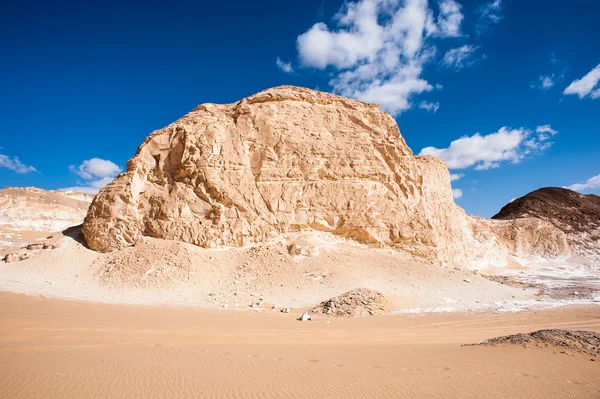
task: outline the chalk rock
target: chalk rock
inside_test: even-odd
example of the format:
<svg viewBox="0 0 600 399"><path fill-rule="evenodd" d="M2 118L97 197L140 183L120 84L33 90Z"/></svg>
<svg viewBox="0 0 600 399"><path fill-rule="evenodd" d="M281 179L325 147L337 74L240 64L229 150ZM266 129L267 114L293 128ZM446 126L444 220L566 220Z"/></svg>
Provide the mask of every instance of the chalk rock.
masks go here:
<svg viewBox="0 0 600 399"><path fill-rule="evenodd" d="M484 264L505 262L510 250L489 225L467 215L453 201L448 170L443 160L429 156L414 156L402 137L394 119L374 104L368 104L331 94L293 86L282 86L269 89L228 105L203 104L172 124L154 132L143 142L123 173L101 190L92 203L83 226L86 241L92 249L105 252L131 245L142 235L187 242L207 248L256 244L284 238L286 233L302 231L326 232L378 247L388 246L437 262L458 264L462 267L478 267Z"/></svg>

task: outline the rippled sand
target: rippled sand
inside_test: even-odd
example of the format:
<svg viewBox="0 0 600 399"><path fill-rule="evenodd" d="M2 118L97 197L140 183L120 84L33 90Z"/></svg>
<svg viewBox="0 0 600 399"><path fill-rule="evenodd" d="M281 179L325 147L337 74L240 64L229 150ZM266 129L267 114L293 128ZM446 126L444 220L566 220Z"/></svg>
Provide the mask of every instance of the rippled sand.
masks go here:
<svg viewBox="0 0 600 399"><path fill-rule="evenodd" d="M265 314L253 312L132 307L59 300L2 293L0 297L0 398L152 398L249 397L430 398L480 397L491 398L600 398L600 360L577 354L561 354L560 350L515 347L460 347L464 344L495 336L547 328L583 329L600 331L600 307L569 308L533 313L482 315L455 314L416 316L393 316L358 319L319 319L302 323L295 320L296 314Z"/></svg>

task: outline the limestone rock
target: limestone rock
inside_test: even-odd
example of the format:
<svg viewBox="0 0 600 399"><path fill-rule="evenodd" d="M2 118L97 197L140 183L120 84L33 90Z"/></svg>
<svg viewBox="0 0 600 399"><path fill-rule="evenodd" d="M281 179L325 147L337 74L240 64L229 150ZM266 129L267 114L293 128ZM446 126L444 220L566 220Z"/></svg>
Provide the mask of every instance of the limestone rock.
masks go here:
<svg viewBox="0 0 600 399"><path fill-rule="evenodd" d="M267 242L297 231L322 231L378 247L389 246L428 259L470 267L496 262L505 262L510 249L496 236L490 222L481 223L467 214L453 202L448 169L442 160L428 156L414 156L402 137L394 119L374 105L300 87L282 86L269 89L228 105L204 104L170 125L154 132L142 143L122 174L100 191L93 201L82 228L89 247L99 251L111 251L132 245L140 235L182 241L205 247L243 246Z"/></svg>

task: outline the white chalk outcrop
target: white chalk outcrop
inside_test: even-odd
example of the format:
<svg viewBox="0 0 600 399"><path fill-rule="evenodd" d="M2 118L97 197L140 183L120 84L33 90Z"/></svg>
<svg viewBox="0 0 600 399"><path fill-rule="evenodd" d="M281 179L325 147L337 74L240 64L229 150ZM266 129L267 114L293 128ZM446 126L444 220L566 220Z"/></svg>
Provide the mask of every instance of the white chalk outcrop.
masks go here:
<svg viewBox="0 0 600 399"><path fill-rule="evenodd" d="M204 104L170 125L154 132L142 143L122 174L100 191L93 201L82 229L91 249L106 252L129 246L142 235L186 242L205 247L245 246L285 238L286 233L302 231L327 232L373 246L390 247L438 262L474 268L490 264L505 265L509 254L554 256L570 252L563 233L541 220L489 221L469 216L453 202L448 170L444 162L435 157L414 155L401 136L395 120L377 106L330 94L299 87L283 86L266 90L232 104Z"/></svg>

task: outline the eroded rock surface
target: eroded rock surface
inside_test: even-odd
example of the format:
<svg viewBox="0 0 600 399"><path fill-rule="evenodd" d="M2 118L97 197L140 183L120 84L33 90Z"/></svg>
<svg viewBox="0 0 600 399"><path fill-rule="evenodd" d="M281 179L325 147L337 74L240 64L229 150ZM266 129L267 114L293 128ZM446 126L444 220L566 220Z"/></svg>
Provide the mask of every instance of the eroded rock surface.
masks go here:
<svg viewBox="0 0 600 399"><path fill-rule="evenodd" d="M480 221L467 215L453 202L448 171L443 161L434 157L414 156L401 136L395 120L376 106L330 94L293 86L282 86L263 91L233 104L222 105L204 104L170 125L151 134L128 163L126 172L120 175L97 195L82 226L88 245L97 251L111 251L130 245L141 235L187 242L204 247L241 246L266 242L294 231L322 231L375 246L390 246L428 259L471 267L492 263L505 264L507 254L523 247L498 237L494 226L510 230L516 223L523 231L532 227L520 222L506 224ZM569 250L561 239L550 244L535 242L527 243L537 252L558 254Z"/></svg>

